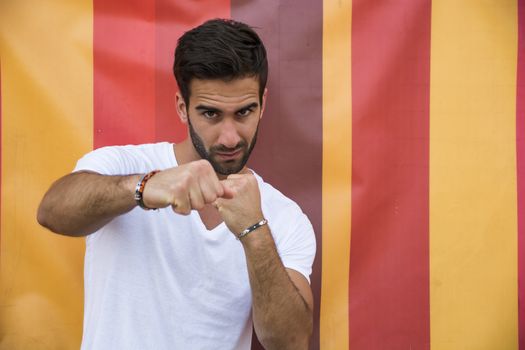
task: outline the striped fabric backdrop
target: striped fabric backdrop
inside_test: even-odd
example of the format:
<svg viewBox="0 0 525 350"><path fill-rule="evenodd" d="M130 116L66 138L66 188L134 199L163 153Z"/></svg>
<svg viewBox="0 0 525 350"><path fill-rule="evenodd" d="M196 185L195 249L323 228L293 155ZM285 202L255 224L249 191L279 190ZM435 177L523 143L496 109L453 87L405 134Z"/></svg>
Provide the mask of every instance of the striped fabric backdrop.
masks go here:
<svg viewBox="0 0 525 350"><path fill-rule="evenodd" d="M82 333L84 240L54 235L39 227L35 220L38 203L53 180L72 170L77 159L92 149L107 145L182 140L187 133L175 113L174 94L177 88L170 69L176 40L183 32L211 17L233 18L255 26L268 47L270 65L269 100L258 143L250 166L299 204L309 216L317 233L318 250L311 282L317 304L311 349L348 349L525 350L525 0L249 0L203 0L199 1L125 0L0 0L0 181L0 349L78 349Z"/></svg>

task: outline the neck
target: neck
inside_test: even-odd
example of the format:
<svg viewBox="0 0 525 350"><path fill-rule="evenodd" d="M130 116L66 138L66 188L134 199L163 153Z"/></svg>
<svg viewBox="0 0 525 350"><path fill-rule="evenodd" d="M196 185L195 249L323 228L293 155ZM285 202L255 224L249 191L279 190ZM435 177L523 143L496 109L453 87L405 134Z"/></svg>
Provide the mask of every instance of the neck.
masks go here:
<svg viewBox="0 0 525 350"><path fill-rule="evenodd" d="M174 145L174 151L176 160L178 165L182 165L187 163L201 159L197 152L195 150L189 138L187 138L179 144Z"/></svg>

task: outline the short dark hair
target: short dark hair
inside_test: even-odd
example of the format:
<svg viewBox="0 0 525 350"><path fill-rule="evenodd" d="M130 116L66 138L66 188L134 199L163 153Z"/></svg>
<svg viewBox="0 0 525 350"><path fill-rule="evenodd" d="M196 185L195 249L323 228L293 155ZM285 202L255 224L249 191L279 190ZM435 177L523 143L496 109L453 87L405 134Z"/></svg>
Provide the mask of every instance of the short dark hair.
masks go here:
<svg viewBox="0 0 525 350"><path fill-rule="evenodd" d="M188 107L190 94L189 86L192 79L219 79L227 81L238 78L251 77L257 77L259 81L259 91L261 100L266 86L268 71L268 66L265 47L257 34L250 26L237 21L226 19L212 19L185 33L179 40L176 48L173 69L174 74L182 96Z"/></svg>

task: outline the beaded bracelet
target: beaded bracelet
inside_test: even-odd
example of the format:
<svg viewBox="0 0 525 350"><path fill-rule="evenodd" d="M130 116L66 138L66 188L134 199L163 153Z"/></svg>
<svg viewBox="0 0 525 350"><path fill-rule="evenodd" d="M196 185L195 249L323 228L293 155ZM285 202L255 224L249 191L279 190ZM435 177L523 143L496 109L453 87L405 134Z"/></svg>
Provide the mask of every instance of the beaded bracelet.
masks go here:
<svg viewBox="0 0 525 350"><path fill-rule="evenodd" d="M159 170L155 170L148 173L143 176L142 177L137 184L135 190L135 194L134 198L138 206L145 210L157 210L157 208L150 208L145 205L143 201L143 192L147 181L154 175L159 172Z"/></svg>
<svg viewBox="0 0 525 350"><path fill-rule="evenodd" d="M263 218L261 221L247 228L238 235L237 238L239 240L242 238L255 230L260 227L267 224L267 220Z"/></svg>

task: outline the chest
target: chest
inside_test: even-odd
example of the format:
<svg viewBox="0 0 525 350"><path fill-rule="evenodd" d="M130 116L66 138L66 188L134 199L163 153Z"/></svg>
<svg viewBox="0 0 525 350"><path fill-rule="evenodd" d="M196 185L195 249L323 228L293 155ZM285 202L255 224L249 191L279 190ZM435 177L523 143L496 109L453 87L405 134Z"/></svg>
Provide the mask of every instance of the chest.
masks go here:
<svg viewBox="0 0 525 350"><path fill-rule="evenodd" d="M166 290L180 289L182 285L185 293L192 293L194 288L199 289L209 285L211 291L221 287L242 285L249 288L244 251L241 245L223 223L220 215L215 207L203 209L200 213L194 211L188 216L176 214L169 208L153 211L134 210L116 218L106 226L104 232L89 240L90 246L97 246L92 252L107 254L110 259L121 259L120 264L129 267L130 278L135 279L139 270L150 278L159 278L156 284L173 283L172 287L167 287ZM244 296L245 291L238 290ZM119 267L116 271L121 271Z"/></svg>

